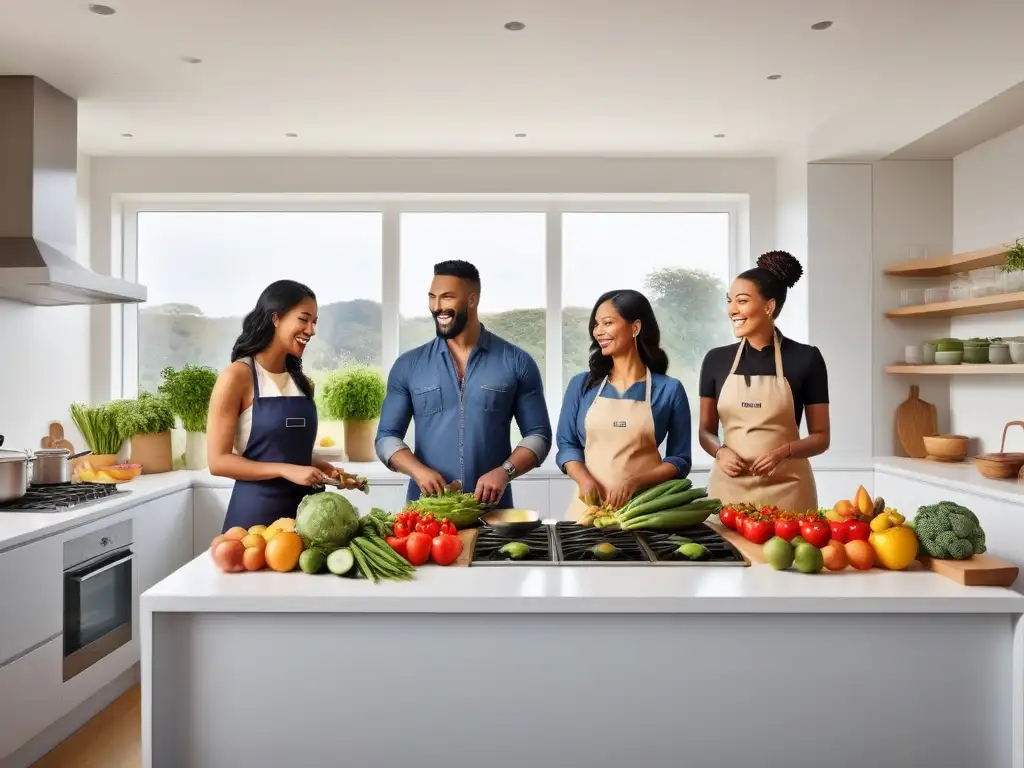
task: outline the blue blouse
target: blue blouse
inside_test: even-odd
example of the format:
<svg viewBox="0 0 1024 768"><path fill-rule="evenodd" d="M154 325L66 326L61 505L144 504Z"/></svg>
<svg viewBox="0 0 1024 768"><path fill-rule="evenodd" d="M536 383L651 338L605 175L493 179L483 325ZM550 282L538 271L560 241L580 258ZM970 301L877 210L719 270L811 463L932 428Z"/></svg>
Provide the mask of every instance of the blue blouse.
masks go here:
<svg viewBox="0 0 1024 768"><path fill-rule="evenodd" d="M664 460L676 466L678 477L686 477L692 466L691 439L691 414L688 399L682 383L677 379L663 374L652 374L652 391L651 404L655 427L655 439L665 452ZM583 388L587 372L577 374L571 379L565 393L556 432L556 463L564 474L566 462L575 460L584 463L584 448L586 443L585 418L597 395L600 383L584 393ZM646 382L640 381L633 384L621 397L631 400L644 401L646 393ZM617 399L621 396L609 382L600 396Z"/></svg>

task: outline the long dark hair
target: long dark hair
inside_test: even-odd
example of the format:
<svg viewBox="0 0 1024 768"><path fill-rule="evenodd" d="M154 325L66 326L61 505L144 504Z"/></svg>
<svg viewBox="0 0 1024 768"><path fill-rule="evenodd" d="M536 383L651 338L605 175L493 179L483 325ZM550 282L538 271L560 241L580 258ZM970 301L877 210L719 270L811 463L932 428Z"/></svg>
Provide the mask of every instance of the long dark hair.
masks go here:
<svg viewBox="0 0 1024 768"><path fill-rule="evenodd" d="M762 254L757 261L757 266L738 275L736 279L744 279L754 283L765 301L775 300L775 308L772 314L773 320L778 318L785 303L788 291L793 287L803 274L803 269L798 260L788 252L776 250Z"/></svg>
<svg viewBox="0 0 1024 768"><path fill-rule="evenodd" d="M584 392L600 383L611 372L613 365L611 357L604 355L593 334L597 322L596 317L598 308L608 300L627 323L640 322L641 326L636 341L640 359L652 374L666 374L669 363L668 356L660 346L660 329L650 302L642 293L629 289L609 291L600 296L595 303L589 319L589 331L591 338L589 362L589 372L584 384Z"/></svg>
<svg viewBox="0 0 1024 768"><path fill-rule="evenodd" d="M282 317L302 301L308 299L316 300L315 294L307 285L291 280L279 280L268 285L259 296L255 308L247 314L242 323L242 331L236 340L231 352L231 363L245 357L253 357L270 345L275 335L274 316ZM302 359L287 353L285 360L285 368L292 376L300 390L309 398L313 397L313 384L302 371Z"/></svg>

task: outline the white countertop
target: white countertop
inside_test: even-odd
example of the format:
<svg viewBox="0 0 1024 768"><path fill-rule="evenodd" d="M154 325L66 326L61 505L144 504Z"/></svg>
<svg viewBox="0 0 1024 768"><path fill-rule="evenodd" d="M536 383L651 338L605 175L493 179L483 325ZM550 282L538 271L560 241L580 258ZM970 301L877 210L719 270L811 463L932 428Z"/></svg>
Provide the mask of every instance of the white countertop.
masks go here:
<svg viewBox="0 0 1024 768"><path fill-rule="evenodd" d="M1015 480L993 480L983 477L970 459L963 463L940 463L924 460L895 457L882 457L874 459L874 468L876 472L903 477L942 488L953 489L1006 501L1011 503L1024 505L1024 484Z"/></svg>
<svg viewBox="0 0 1024 768"><path fill-rule="evenodd" d="M333 576L263 571L225 574L218 570L206 552L145 592L140 600L143 612L222 612L523 613L1001 613L1024 613L1024 595L1004 588L964 587L931 572L846 571L808 575L792 571L775 571L765 564L746 567L654 566L555 566L421 567L413 581L377 583Z"/></svg>

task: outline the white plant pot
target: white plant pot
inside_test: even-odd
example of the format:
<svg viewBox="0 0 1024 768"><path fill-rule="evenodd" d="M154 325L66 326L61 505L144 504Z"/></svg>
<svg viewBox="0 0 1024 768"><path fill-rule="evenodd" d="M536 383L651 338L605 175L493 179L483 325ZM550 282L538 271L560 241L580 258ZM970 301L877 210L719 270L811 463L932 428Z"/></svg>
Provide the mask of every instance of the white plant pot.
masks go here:
<svg viewBox="0 0 1024 768"><path fill-rule="evenodd" d="M186 432L185 459L185 469L190 470L201 470L207 468L207 462L206 437L205 433L199 432Z"/></svg>

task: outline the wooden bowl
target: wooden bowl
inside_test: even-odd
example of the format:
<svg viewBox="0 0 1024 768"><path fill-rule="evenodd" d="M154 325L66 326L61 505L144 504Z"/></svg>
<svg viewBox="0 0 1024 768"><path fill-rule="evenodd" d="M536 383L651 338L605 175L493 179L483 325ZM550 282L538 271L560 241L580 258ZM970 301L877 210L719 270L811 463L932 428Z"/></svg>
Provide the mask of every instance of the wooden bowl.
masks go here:
<svg viewBox="0 0 1024 768"><path fill-rule="evenodd" d="M966 458L968 447L969 438L961 435L932 435L923 437L924 446L929 459L950 462L961 462Z"/></svg>

